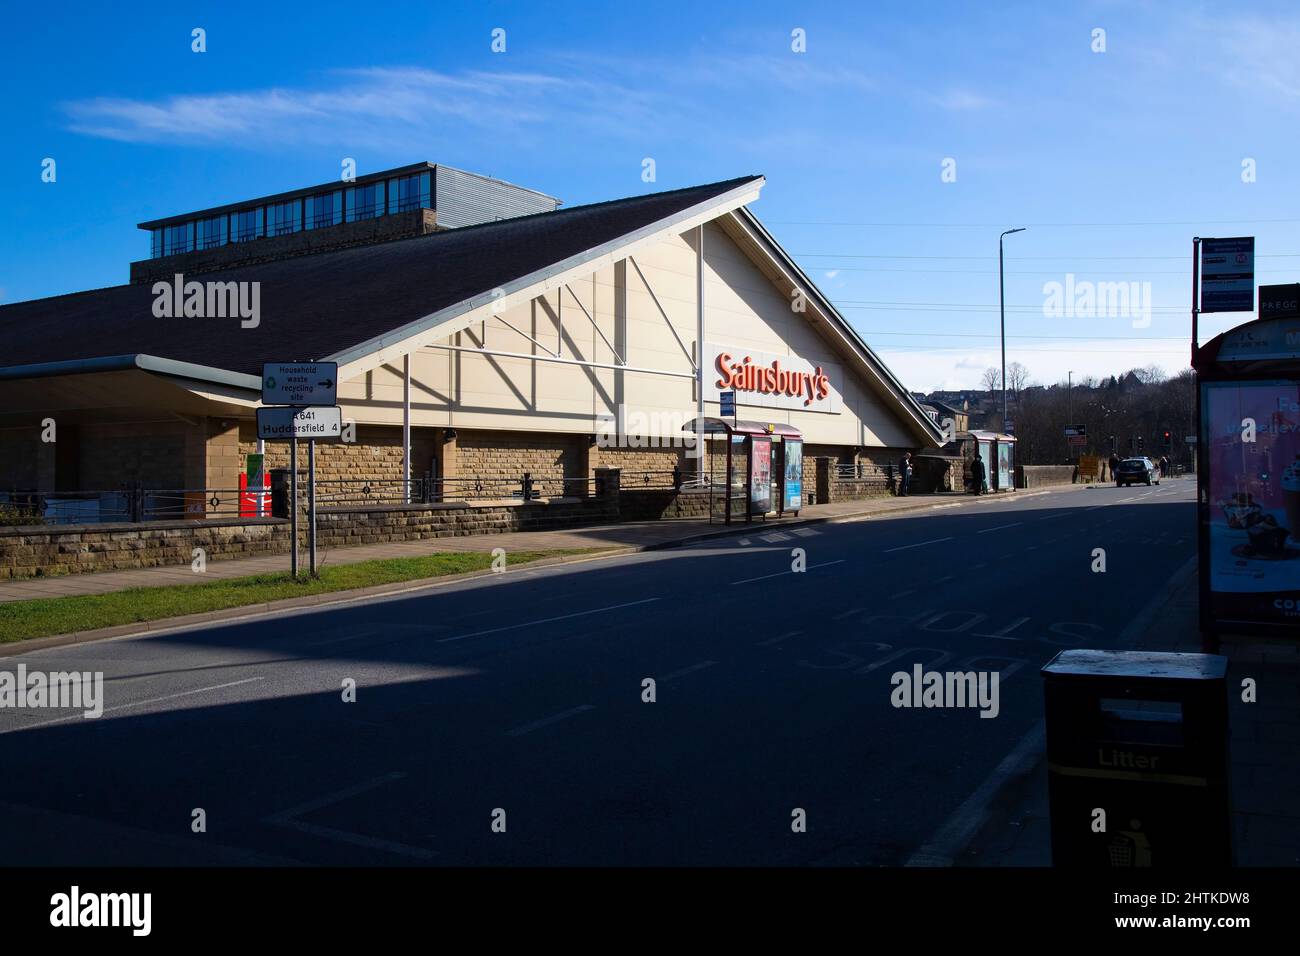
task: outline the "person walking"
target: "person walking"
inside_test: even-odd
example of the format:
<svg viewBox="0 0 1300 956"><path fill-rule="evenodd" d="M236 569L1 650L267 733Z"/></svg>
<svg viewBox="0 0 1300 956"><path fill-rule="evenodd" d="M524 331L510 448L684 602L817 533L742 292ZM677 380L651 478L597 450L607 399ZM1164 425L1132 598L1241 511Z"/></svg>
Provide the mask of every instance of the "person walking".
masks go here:
<svg viewBox="0 0 1300 956"><path fill-rule="evenodd" d="M1119 456L1113 452L1108 461L1110 473L1109 479L1102 479L1105 480L1114 480L1120 461Z"/></svg>
<svg viewBox="0 0 1300 956"><path fill-rule="evenodd" d="M900 480L899 493L902 496L908 496L910 488L910 483L913 472L912 456L910 452L905 452L900 461L899 466L899 476Z"/></svg>
<svg viewBox="0 0 1300 956"><path fill-rule="evenodd" d="M972 460L970 468L971 476L972 493L976 495L982 495L984 490L985 467L981 457L977 456Z"/></svg>

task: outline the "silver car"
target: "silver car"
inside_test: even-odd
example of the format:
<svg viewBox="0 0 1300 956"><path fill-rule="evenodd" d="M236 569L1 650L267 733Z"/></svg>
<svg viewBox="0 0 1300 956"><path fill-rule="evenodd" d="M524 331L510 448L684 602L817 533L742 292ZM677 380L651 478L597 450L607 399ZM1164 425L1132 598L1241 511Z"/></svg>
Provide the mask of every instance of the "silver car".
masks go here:
<svg viewBox="0 0 1300 956"><path fill-rule="evenodd" d="M1117 468L1114 475L1117 487L1123 487L1133 483L1143 483L1149 486L1153 483L1159 485L1159 471L1157 467L1149 458L1143 457L1122 459Z"/></svg>

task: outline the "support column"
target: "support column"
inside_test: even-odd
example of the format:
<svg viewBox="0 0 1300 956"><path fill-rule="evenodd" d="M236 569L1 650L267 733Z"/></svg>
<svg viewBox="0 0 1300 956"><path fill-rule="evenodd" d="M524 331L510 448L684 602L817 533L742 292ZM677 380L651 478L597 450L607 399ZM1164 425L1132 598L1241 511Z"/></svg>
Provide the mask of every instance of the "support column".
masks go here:
<svg viewBox="0 0 1300 956"><path fill-rule="evenodd" d="M706 364L704 353L705 331L704 290L704 225L696 227L697 303L696 353L697 374L696 379L696 435L695 435L697 462L696 473L702 484L705 477L706 457L704 453L704 395Z"/></svg>
<svg viewBox="0 0 1300 956"><path fill-rule="evenodd" d="M403 424L402 473L404 501L409 504L411 500L410 488L411 466L411 416L410 409L411 387L410 352L403 356Z"/></svg>

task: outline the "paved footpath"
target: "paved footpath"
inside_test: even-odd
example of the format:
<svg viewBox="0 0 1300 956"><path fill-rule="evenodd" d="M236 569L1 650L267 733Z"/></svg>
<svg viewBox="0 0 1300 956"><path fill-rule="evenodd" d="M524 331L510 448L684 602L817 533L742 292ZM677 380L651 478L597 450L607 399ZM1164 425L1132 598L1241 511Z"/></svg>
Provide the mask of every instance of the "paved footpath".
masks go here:
<svg viewBox="0 0 1300 956"><path fill-rule="evenodd" d="M572 549L651 550L719 534L760 533L799 524L848 519L939 507L972 507L1005 499L1009 496L940 493L902 497L885 497L805 507L798 518L773 519L748 526L734 524L730 529L706 519L676 519L610 524L562 530L448 537L320 550L317 555L321 567L379 559L421 556L437 552L489 552L498 547L508 551ZM0 603L32 599L103 593L136 587L201 584L215 580L288 571L288 553L209 562L203 575L194 573L188 564L159 567L19 579L0 584ZM1085 489L1086 485L1071 485L1015 492L1016 497ZM305 552L299 558L304 569L307 558Z"/></svg>
<svg viewBox="0 0 1300 956"><path fill-rule="evenodd" d="M1220 651L1230 659L1228 673L1231 771L1232 775L1235 861L1238 866L1300 866L1300 643L1225 635ZM1051 860L1046 761L1039 759L1030 772L1008 790L959 865L1049 866ZM1135 649L1199 652L1197 575L1195 560L1182 569L1171 584L1166 601L1134 642ZM1249 705L1240 700L1241 681L1249 676L1257 681L1257 702Z"/></svg>

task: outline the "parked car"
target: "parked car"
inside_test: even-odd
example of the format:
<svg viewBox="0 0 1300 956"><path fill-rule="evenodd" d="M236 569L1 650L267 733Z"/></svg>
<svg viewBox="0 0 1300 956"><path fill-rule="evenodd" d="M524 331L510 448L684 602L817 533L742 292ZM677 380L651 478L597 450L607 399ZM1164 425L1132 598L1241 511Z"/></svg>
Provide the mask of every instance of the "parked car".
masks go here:
<svg viewBox="0 0 1300 956"><path fill-rule="evenodd" d="M1115 471L1115 478L1117 487L1124 487L1132 483L1143 483L1150 486L1153 482L1158 485L1160 481L1158 468L1148 457L1122 459Z"/></svg>

